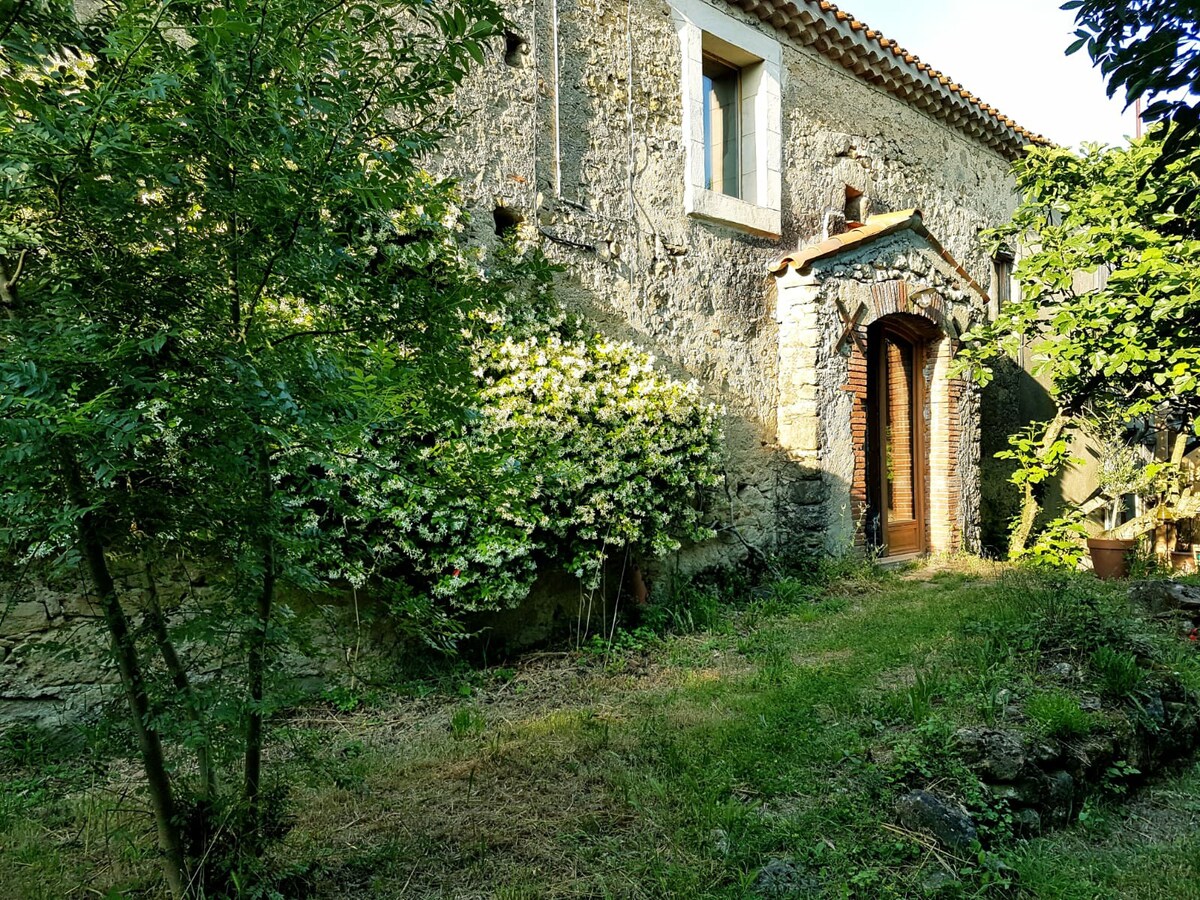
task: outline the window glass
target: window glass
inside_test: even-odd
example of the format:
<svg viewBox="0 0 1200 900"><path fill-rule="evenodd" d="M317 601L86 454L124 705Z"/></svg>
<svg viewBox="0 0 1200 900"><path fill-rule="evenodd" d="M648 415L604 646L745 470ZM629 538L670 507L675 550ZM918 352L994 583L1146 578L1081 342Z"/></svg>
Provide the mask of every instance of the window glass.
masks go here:
<svg viewBox="0 0 1200 900"><path fill-rule="evenodd" d="M703 61L703 111L705 186L709 190L740 198L739 132L740 74L737 69L706 55Z"/></svg>
<svg viewBox="0 0 1200 900"><path fill-rule="evenodd" d="M995 301L997 311L1011 300L1011 280L1013 272L1013 261L1011 256L1000 254L994 259Z"/></svg>

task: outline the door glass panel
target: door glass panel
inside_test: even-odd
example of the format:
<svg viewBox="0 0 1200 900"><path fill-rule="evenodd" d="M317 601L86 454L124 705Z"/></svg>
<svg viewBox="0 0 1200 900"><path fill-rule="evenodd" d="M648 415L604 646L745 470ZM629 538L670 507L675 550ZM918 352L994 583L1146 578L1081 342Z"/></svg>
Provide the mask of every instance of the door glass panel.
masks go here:
<svg viewBox="0 0 1200 900"><path fill-rule="evenodd" d="M914 351L911 345L888 336L884 348L887 379L887 395L885 399L885 476L888 519L890 524L915 520L916 506L914 467L914 423L913 410L914 368Z"/></svg>

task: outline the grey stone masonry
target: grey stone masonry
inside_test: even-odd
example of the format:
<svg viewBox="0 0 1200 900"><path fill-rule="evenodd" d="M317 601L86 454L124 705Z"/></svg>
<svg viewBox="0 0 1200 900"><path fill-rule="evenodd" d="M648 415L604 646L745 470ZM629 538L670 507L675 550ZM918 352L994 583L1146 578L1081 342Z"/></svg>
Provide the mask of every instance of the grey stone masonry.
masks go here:
<svg viewBox="0 0 1200 900"><path fill-rule="evenodd" d="M748 544L766 552L811 549L845 550L855 545L854 462L846 453L853 397L842 381L846 366L830 343L843 326L837 307L883 277L907 280L912 291L936 285L952 308L956 330L986 313L986 299L969 284L990 284L992 266L978 233L1007 219L1016 202L1008 161L1019 134L1010 130L1003 146L970 133L911 94L894 91L874 76L869 59L861 73L793 36L784 18L705 0L516 0L508 8L513 34L463 86L455 101L467 121L446 145L435 168L459 178L473 241L488 247L498 242L498 222L513 223L519 239L564 264L558 295L609 333L644 345L672 374L698 379L728 411L727 488L719 511L723 538L685 554L684 567L703 566L738 557ZM745 118L758 131L744 140L758 205L709 196L696 183L699 59L710 52L742 66ZM852 260L830 260L816 271L795 272L777 281L767 271L783 256L828 237L827 224L915 208L954 266L910 236L873 244ZM930 457L953 452L964 481L958 494L929 507L948 522L930 523L970 547L978 535L977 464L978 400L972 390L930 398L956 407ZM825 15L830 27L855 35L850 22ZM948 365L953 338L935 356L937 367ZM890 85L904 62L889 54ZM949 445L951 423L959 439Z"/></svg>

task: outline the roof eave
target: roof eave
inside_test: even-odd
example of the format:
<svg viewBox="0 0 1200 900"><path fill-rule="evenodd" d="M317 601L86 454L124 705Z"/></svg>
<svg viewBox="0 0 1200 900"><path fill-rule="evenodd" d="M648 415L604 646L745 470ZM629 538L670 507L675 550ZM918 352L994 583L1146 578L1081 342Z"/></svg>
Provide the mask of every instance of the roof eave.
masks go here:
<svg viewBox="0 0 1200 900"><path fill-rule="evenodd" d="M784 33L803 46L808 46L857 75L891 93L909 104L951 124L1010 159L1019 158L1030 144L1051 145L1049 140L1023 128L902 47L825 0L725 0Z"/></svg>
<svg viewBox="0 0 1200 900"><path fill-rule="evenodd" d="M988 294L965 269L924 226L922 213L918 208L873 217L863 226L833 237L784 257L768 267L769 274L778 275L790 267L803 274L808 272L814 263L846 253L856 251L880 239L904 230L910 230L920 236L963 281L974 292L985 302L989 302Z"/></svg>

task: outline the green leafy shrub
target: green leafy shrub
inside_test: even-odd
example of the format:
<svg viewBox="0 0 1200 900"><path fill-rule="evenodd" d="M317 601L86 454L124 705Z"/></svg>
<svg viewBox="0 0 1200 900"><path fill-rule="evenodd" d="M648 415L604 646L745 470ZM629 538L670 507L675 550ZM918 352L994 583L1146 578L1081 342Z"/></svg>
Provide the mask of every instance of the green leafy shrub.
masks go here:
<svg viewBox="0 0 1200 900"><path fill-rule="evenodd" d="M1083 524L1083 517L1074 510L1047 523L1029 546L1019 552L1015 558L1039 568L1076 570L1086 553L1087 530Z"/></svg>
<svg viewBox="0 0 1200 900"><path fill-rule="evenodd" d="M1026 713L1035 724L1047 735L1055 738L1066 739L1083 736L1091 731L1091 719L1072 695L1059 691L1046 691L1030 697L1026 704Z"/></svg>
<svg viewBox="0 0 1200 900"><path fill-rule="evenodd" d="M1091 655L1091 664L1099 677L1104 691L1112 697L1126 697L1134 692L1142 680L1142 672L1133 653L1123 653L1107 646L1102 646Z"/></svg>
<svg viewBox="0 0 1200 900"><path fill-rule="evenodd" d="M540 569L553 562L566 568L590 588L598 585L607 560L625 551L636 557L659 557L714 534L705 521L704 492L718 483L720 468L720 409L702 399L697 384L675 380L656 369L654 358L631 345L588 332L580 321L566 318L538 283L529 302L514 299L510 309L478 316L464 332L473 344L482 404L459 428L448 422L423 453L423 470L395 473L379 490L368 484L356 500L382 512L390 526L363 536L374 545L379 573L408 585L408 594L427 593L453 609L470 610L512 605L525 598ZM387 468L388 447L382 444L372 455L379 468ZM549 305L552 312L530 311L536 304ZM364 580L370 572L348 573L349 578ZM358 485L354 471L347 472L352 487Z"/></svg>
<svg viewBox="0 0 1200 900"><path fill-rule="evenodd" d="M586 655L596 657L607 657L615 653L643 653L658 642L658 636L652 629L643 626L632 629L616 628L608 635L594 634L580 647Z"/></svg>

